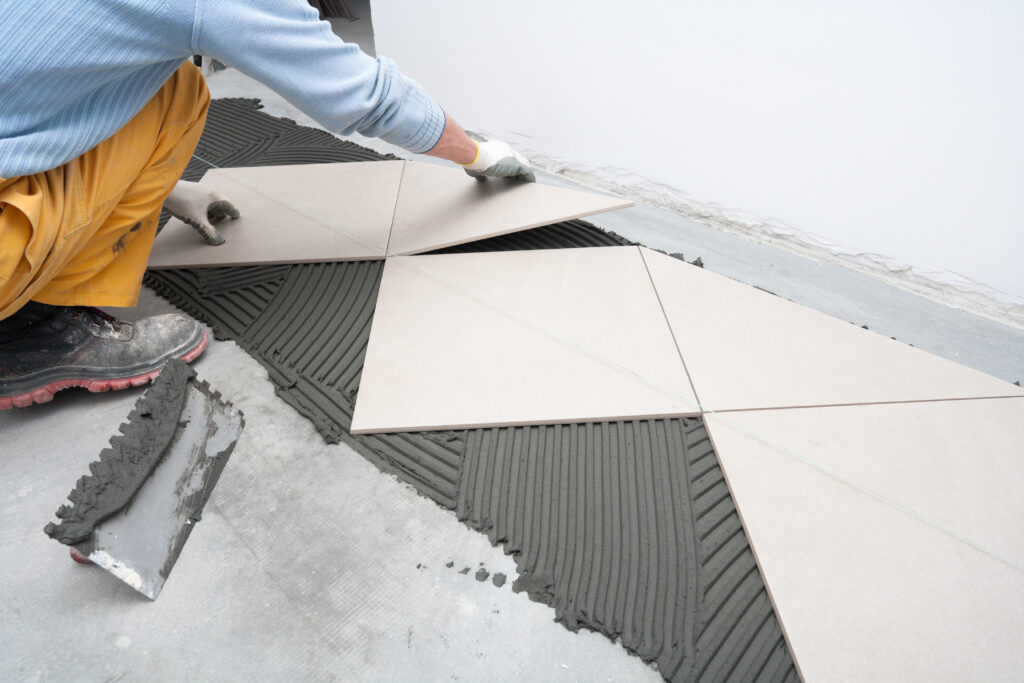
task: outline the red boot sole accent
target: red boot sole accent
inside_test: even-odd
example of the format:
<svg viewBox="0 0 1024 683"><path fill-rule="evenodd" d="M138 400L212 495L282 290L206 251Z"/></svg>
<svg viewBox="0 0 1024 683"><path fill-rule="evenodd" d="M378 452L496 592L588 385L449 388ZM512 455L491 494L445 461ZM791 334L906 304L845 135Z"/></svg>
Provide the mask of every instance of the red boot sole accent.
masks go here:
<svg viewBox="0 0 1024 683"><path fill-rule="evenodd" d="M27 407L37 403L41 404L51 401L55 393L64 389L74 387L82 387L91 392L100 392L126 389L132 386L141 386L149 383L158 376L162 368L138 375L124 378L92 380L88 379L67 379L53 382L43 387L12 397L0 397L0 410L6 410L15 407ZM180 358L188 364L199 356L207 347L208 341L206 330L204 328L202 338L198 344Z"/></svg>
<svg viewBox="0 0 1024 683"><path fill-rule="evenodd" d="M92 561L88 557L84 555L75 548L70 548L70 555L71 559L77 563L82 564L92 564Z"/></svg>

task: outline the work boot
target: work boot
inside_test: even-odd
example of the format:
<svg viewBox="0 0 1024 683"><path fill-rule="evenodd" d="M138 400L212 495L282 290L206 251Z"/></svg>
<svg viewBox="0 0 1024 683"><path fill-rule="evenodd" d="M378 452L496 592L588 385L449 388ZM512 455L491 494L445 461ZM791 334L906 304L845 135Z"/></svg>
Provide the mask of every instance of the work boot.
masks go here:
<svg viewBox="0 0 1024 683"><path fill-rule="evenodd" d="M184 315L168 314L150 317L133 323L119 321L96 308L52 306L31 302L11 317L0 321L0 410L48 402L58 390L78 386L96 392L123 389L148 383L155 378L168 360L179 357L189 363L200 355L207 345L206 331L199 323Z"/></svg>

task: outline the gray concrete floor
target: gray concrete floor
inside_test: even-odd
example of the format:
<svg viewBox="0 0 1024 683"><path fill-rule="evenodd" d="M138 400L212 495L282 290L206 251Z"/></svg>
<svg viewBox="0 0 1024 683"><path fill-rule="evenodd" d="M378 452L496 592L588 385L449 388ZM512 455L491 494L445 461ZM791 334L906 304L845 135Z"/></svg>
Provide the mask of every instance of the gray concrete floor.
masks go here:
<svg viewBox="0 0 1024 683"><path fill-rule="evenodd" d="M233 343L214 342L196 365L199 375L246 413L246 428L198 526L157 602L152 603L101 570L70 563L65 548L43 535L42 528L130 410L142 390L93 395L77 390L64 391L50 404L1 413L0 510L0 680L249 680L256 679L375 680L657 680L657 673L602 636L586 632L572 634L553 621L553 611L511 591L514 563L483 537L342 445L325 445L310 424L277 398L263 368ZM1010 381L1024 378L1024 331L942 306L853 272L741 239L648 206L595 218L595 223L655 248L704 259L705 267ZM214 96L260 97L269 113L312 123L284 100L230 69L209 77ZM504 588L476 581L472 575L479 566L510 576ZM169 309L168 305L146 291L135 315ZM392 151L381 142L356 139L374 148ZM362 1L351 6L363 18ZM546 175L541 182L565 182ZM337 27L355 29L357 21Z"/></svg>

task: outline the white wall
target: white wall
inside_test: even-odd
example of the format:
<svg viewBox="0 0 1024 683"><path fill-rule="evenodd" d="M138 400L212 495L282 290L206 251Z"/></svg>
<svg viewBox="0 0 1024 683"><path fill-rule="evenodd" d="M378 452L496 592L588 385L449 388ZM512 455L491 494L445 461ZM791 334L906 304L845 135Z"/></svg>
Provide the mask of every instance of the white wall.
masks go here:
<svg viewBox="0 0 1024 683"><path fill-rule="evenodd" d="M793 229L805 239L878 256L946 282L957 282L957 274L991 287L1005 301L1024 303L1024 4L1018 0L863 0L857 3L792 0L765 2L726 0L620 2L571 0L390 2L373 3L377 53L396 59L403 71L423 84L465 127L501 136L519 147L626 184L658 183L667 194L682 193L694 204L752 213L770 229Z"/></svg>

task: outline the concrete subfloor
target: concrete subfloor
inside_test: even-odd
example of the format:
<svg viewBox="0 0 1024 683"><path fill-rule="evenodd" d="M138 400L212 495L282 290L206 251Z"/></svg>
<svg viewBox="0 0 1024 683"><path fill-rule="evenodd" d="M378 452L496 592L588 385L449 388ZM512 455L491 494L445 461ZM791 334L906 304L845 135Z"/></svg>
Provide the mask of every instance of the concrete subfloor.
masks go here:
<svg viewBox="0 0 1024 683"><path fill-rule="evenodd" d="M0 680L179 680L188 677L223 680L295 678L325 680L657 680L659 674L599 634L571 633L553 621L553 611L511 591L515 564L484 537L342 445L325 445L311 425L276 396L263 368L231 342L214 342L196 365L198 374L246 413L246 428L203 516L157 602L152 603L100 569L72 564L64 548L44 535L41 529L128 413L142 390L93 395L76 389L60 393L51 404L1 413L0 513ZM1012 382L1024 378L1024 331L945 307L837 266L816 262L645 206L595 218L593 222L655 248L702 257L708 268ZM259 97L269 113L312 123L283 100L233 70L211 75L213 96ZM146 290L138 308L124 318L170 308ZM510 577L501 589L473 578L480 566ZM384 151L395 151L385 144L360 138L355 141ZM547 175L542 182L565 182Z"/></svg>

